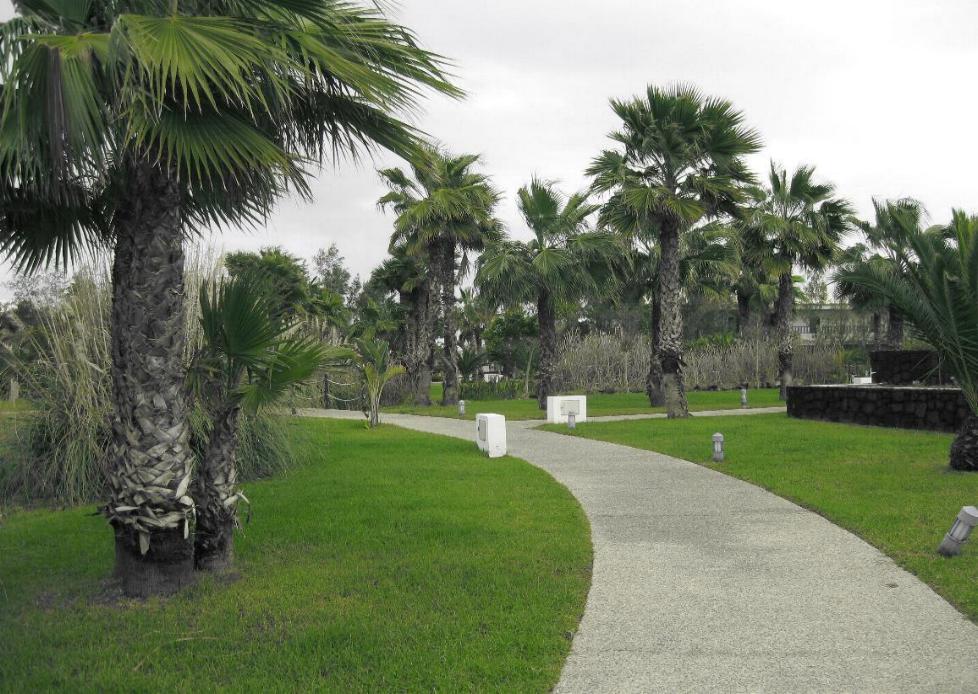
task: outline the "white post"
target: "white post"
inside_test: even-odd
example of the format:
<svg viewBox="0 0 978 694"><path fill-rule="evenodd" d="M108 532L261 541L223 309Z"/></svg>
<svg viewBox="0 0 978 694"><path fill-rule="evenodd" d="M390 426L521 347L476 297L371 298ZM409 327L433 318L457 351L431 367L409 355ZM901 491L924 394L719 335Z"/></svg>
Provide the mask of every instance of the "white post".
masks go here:
<svg viewBox="0 0 978 694"><path fill-rule="evenodd" d="M464 400L459 400L458 403L458 412L459 416L463 416L465 415L466 401Z"/></svg>
<svg viewBox="0 0 978 694"><path fill-rule="evenodd" d="M741 408L744 409L748 408L748 402L747 387L743 385L740 390L740 400Z"/></svg>
<svg viewBox="0 0 978 694"><path fill-rule="evenodd" d="M19 382L15 377L11 377L10 381L9 390L9 401L14 404L19 398L19 391L20 389Z"/></svg>
<svg viewBox="0 0 978 694"><path fill-rule="evenodd" d="M573 412L569 412L567 415L567 419L568 429L573 430L576 428L576 414Z"/></svg>
<svg viewBox="0 0 978 694"><path fill-rule="evenodd" d="M723 434L718 432L712 436L713 446L713 454L712 458L713 462L723 462L724 458L724 450L723 446L724 442Z"/></svg>

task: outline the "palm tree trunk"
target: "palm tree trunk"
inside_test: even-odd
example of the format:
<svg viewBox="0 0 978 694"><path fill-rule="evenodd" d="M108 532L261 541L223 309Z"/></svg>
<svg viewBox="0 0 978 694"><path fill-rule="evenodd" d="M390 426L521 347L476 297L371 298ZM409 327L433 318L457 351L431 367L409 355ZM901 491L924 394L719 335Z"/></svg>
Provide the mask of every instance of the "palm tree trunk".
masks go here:
<svg viewBox="0 0 978 694"><path fill-rule="evenodd" d="M454 316L455 302L455 249L454 244L445 242L442 247L441 270L441 305L444 330L443 341L443 355L444 383L442 405L457 405L459 398L459 383L460 377L457 360L457 340Z"/></svg>
<svg viewBox="0 0 978 694"><path fill-rule="evenodd" d="M978 471L978 415L973 414L966 419L953 442L950 451L950 467L957 470L968 471Z"/></svg>
<svg viewBox="0 0 978 694"><path fill-rule="evenodd" d="M197 517L195 540L195 561L197 569L218 570L229 568L233 557L233 532L236 524L235 497L237 490L236 450L238 441L237 428L241 409L233 404L221 410L215 418L204 457L194 486Z"/></svg>
<svg viewBox="0 0 978 694"><path fill-rule="evenodd" d="M888 323L886 337L884 346L886 350L900 350L904 339L904 321L902 315L892 306L888 308Z"/></svg>
<svg viewBox="0 0 978 694"><path fill-rule="evenodd" d="M750 320L750 296L737 289L736 295L737 307L736 330L738 335L743 336L744 332L748 327Z"/></svg>
<svg viewBox="0 0 978 694"><path fill-rule="evenodd" d="M778 294L776 310L776 325L778 341L778 354L780 389L779 397L782 401L787 399L787 388L791 385L792 377L793 344L790 324L793 311L794 298L792 274L790 269L786 272L781 273L779 277Z"/></svg>
<svg viewBox="0 0 978 694"><path fill-rule="evenodd" d="M873 348L878 351L881 345L881 314L877 311L872 312L872 324L873 344Z"/></svg>
<svg viewBox="0 0 978 694"><path fill-rule="evenodd" d="M431 405L430 393L431 375L429 360L431 349L431 282L425 278L411 293L411 298L406 335L405 366L414 404L425 406Z"/></svg>
<svg viewBox="0 0 978 694"><path fill-rule="evenodd" d="M140 161L130 168L115 223L116 244L112 272L113 296L111 319L113 417L109 480L110 498L106 511L115 532L115 572L126 595L139 597L172 593L193 580L193 542L189 536L191 503L186 494L194 457L189 443L184 364L184 258L179 189L175 180L156 166Z"/></svg>
<svg viewBox="0 0 978 694"><path fill-rule="evenodd" d="M661 303L657 292L652 295L651 306L651 336L649 370L646 380L646 391L651 407L665 406L665 394L663 388L663 376L660 351L661 345Z"/></svg>
<svg viewBox="0 0 978 694"><path fill-rule="evenodd" d="M661 306L659 358L662 371L662 388L665 398L668 418L680 418L689 416L682 371L682 326L680 267L679 232L677 225L670 221L661 225L660 236L660 246L659 291Z"/></svg>
<svg viewBox="0 0 978 694"><path fill-rule="evenodd" d="M542 291L539 296L537 304L538 314L540 356L538 367L538 388L537 395L538 405L541 410L545 410L547 405L547 397L551 394L557 347L555 311L548 291Z"/></svg>

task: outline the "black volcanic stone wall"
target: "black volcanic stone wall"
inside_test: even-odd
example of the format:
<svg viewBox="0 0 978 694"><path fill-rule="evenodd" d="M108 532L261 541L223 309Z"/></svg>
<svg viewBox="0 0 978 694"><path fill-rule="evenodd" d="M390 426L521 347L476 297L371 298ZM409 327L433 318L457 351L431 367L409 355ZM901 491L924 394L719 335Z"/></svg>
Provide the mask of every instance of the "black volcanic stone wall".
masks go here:
<svg viewBox="0 0 978 694"><path fill-rule="evenodd" d="M787 411L792 417L868 425L956 432L971 412L959 388L942 387L858 386L830 385L826 386L789 386L787 393Z"/></svg>
<svg viewBox="0 0 978 694"><path fill-rule="evenodd" d="M947 376L939 367L939 360L936 352L927 350L895 350L891 351L870 351L870 361L873 374L873 382L894 385L910 385L916 383L927 385L945 385L949 383Z"/></svg>

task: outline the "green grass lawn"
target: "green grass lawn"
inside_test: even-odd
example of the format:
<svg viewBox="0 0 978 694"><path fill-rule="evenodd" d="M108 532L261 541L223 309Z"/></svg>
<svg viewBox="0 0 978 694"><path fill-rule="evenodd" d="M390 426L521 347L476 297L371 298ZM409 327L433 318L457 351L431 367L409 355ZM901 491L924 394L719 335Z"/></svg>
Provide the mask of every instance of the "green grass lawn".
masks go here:
<svg viewBox="0 0 978 694"><path fill-rule="evenodd" d="M682 420L656 420L582 424L576 428L575 435L656 451L692 461L754 483L817 512L866 539L930 585L972 619L978 621L978 541L974 537L959 557L948 559L939 556L935 550L961 507L978 503L978 474L951 471L948 466L948 450L952 437L946 434L857 426L795 419L782 415L761 415L745 417L717 417ZM724 433L726 461L720 464L711 463L712 433ZM548 425L547 429L569 434L567 427Z"/></svg>
<svg viewBox="0 0 978 694"><path fill-rule="evenodd" d="M588 394L587 408L589 416L644 414L666 411L662 407L653 408L649 406L645 392L638 393ZM489 400L467 401L465 419L473 419L478 412L492 412L502 414L511 420L545 419L547 413L539 409L535 399L518 400ZM690 391L688 395L690 410L697 411L740 408L740 395L739 391ZM383 408L385 412L447 417L458 417L456 406L444 407L436 404L429 407L406 405ZM778 389L758 389L749 391L750 407L768 407L784 404L778 400ZM432 386L432 400L436 403L441 399L441 387L439 383Z"/></svg>
<svg viewBox="0 0 978 694"><path fill-rule="evenodd" d="M0 691L174 691L187 689L242 691L547 691L556 681L582 612L590 578L591 551L587 521L571 494L542 471L514 458L486 459L466 442L388 427L368 432L359 421L299 420L292 423L298 465L288 477L246 485L254 514L236 541L240 579L227 583L211 577L172 599L117 603L105 599L103 580L112 567L111 533L103 518L91 515L93 507L11 513L0 527Z"/></svg>

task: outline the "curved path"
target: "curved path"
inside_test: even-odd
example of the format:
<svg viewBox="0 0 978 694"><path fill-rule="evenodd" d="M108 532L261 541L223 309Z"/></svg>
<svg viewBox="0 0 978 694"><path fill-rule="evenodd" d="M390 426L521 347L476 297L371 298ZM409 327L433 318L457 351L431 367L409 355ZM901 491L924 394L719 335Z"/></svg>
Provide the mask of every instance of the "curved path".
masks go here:
<svg viewBox="0 0 978 694"><path fill-rule="evenodd" d="M579 499L591 523L594 552L593 578L585 612L555 692L720 691L905 691L978 692L978 628L921 582L864 541L820 517L758 487L695 464L647 451L531 429L535 423L511 422L508 427L509 453L547 470ZM384 415L384 421L413 429L474 440L474 422L407 415ZM306 415L349 417L349 412L310 410Z"/></svg>

